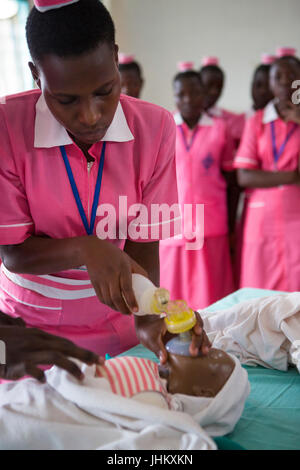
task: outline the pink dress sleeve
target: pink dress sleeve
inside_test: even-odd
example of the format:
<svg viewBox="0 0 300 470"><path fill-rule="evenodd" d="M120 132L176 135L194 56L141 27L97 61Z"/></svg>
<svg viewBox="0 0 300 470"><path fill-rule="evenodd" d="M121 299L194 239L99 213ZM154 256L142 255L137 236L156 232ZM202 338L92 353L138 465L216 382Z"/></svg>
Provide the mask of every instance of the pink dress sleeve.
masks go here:
<svg viewBox="0 0 300 470"><path fill-rule="evenodd" d="M29 208L25 190L17 171L14 158L13 151L9 137L9 132L6 123L2 104L0 108L0 128L1 132L0 151L0 186L1 190L0 205L0 245L6 245L19 244L26 240L34 231L34 225Z"/></svg>
<svg viewBox="0 0 300 470"><path fill-rule="evenodd" d="M234 162L234 168L251 169L260 169L260 161L258 153L258 146L259 128L261 121L261 112L258 112L247 120L245 126L240 146L239 146Z"/></svg>

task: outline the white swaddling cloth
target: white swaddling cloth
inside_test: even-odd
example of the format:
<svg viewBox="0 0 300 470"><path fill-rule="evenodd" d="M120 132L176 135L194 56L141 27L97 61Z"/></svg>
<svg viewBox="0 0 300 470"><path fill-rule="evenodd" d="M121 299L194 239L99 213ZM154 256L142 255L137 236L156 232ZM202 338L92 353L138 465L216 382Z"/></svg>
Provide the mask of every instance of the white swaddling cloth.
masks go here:
<svg viewBox="0 0 300 470"><path fill-rule="evenodd" d="M95 366L82 366L85 376L84 383L80 383L64 370L54 367L46 372L48 384L41 384L32 379L0 385L0 449L65 449L130 450L216 450L216 445L196 421L188 414L143 403L112 393L108 380L95 377Z"/></svg>
<svg viewBox="0 0 300 470"><path fill-rule="evenodd" d="M204 328L214 347L222 349L238 357L241 363L252 365L258 364L268 368L274 368L280 370L287 370L289 363L295 364L300 372L300 292L281 294L245 301L229 309L211 313L199 310L204 322Z"/></svg>
<svg viewBox="0 0 300 470"><path fill-rule="evenodd" d="M191 396L180 394L173 394L171 400L171 405L173 409L179 409L193 416L194 420L201 425L206 432L211 436L222 436L231 432L240 418L244 409L245 402L250 392L250 385L248 379L248 375L245 369L243 369L238 359L234 356L230 355L235 363L235 368L225 384L219 392L214 398L200 397Z"/></svg>
<svg viewBox="0 0 300 470"><path fill-rule="evenodd" d="M215 398L204 398L177 394L170 396L170 410L160 405L158 400L154 406L151 395L160 393L149 390L149 402L146 391L142 391L143 401L114 394L106 377L96 377L96 366L80 365L85 375L84 383L80 383L64 370L54 367L46 372L47 384L41 384L29 378L19 382L0 385L0 430L1 436L0 449L118 449L132 450L147 449L158 450L162 449L179 450L214 450L216 446L209 436L221 436L231 431L240 417L250 389L247 374L237 359L233 358L235 362L235 369L222 389Z"/></svg>

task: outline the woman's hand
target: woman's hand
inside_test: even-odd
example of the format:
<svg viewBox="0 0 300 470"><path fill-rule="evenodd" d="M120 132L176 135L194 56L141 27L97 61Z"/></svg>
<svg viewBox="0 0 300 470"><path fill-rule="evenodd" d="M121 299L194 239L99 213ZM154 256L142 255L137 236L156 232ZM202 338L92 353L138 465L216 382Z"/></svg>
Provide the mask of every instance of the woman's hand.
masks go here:
<svg viewBox="0 0 300 470"><path fill-rule="evenodd" d="M0 327L3 326L13 326L26 327L26 324L22 318L18 317L15 318L1 312L0 313Z"/></svg>
<svg viewBox="0 0 300 470"><path fill-rule="evenodd" d="M1 344L4 348L5 354L5 364L0 364L0 378L8 380L16 380L28 375L43 383L45 380L44 372L37 366L44 365L55 365L67 371L79 380L83 379L83 374L77 365L68 358L72 357L78 359L83 362L90 365L95 364L101 364L105 361L92 352L78 347L69 340L49 334L34 328L24 328L24 326L0 326L0 336Z"/></svg>
<svg viewBox="0 0 300 470"><path fill-rule="evenodd" d="M160 360L161 365L162 364L166 363L168 354L165 345L174 335L170 334L167 330L166 325L163 318L161 318L156 315L147 315L143 316L135 316L135 324L137 335L141 343L147 348L154 352ZM200 353L206 355L211 347L211 344L203 328L203 322L199 314L195 311L196 319L196 324L192 331L192 340L189 349L191 356L196 356Z"/></svg>
<svg viewBox="0 0 300 470"><path fill-rule="evenodd" d="M124 252L109 242L101 240L95 237L88 237L84 249L84 262L87 267L92 284L100 301L112 308L124 314L129 314L135 311L139 311L132 287L132 273L138 273L147 277L146 271L137 263Z"/></svg>

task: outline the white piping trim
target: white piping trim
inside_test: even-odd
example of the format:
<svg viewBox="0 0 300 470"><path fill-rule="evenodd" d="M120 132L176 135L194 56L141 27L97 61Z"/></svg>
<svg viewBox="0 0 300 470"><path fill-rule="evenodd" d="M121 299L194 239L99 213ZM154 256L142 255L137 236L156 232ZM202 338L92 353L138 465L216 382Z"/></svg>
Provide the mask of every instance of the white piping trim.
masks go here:
<svg viewBox="0 0 300 470"><path fill-rule="evenodd" d="M51 310L62 310L62 307L49 307L37 305L31 304L24 301L22 301L9 292L1 285L1 290L3 291L10 296L15 300L20 303L31 307L46 309Z"/></svg>
<svg viewBox="0 0 300 470"><path fill-rule="evenodd" d="M134 226L143 227L149 227L162 225L167 224L174 221L179 220L180 220L183 218L180 216L166 221L150 224L136 224L132 222L133 227Z"/></svg>
<svg viewBox="0 0 300 470"><path fill-rule="evenodd" d="M7 270L3 264L2 266L2 270L5 274L12 282L21 287L31 290L40 294L46 297L51 298L63 300L74 300L96 296L96 292L93 288L80 290L73 290L71 291L47 286L31 281L20 276Z"/></svg>
<svg viewBox="0 0 300 470"><path fill-rule="evenodd" d="M242 162L249 163L253 163L257 164L257 160L249 158L243 157L241 157L237 156L234 161L237 162Z"/></svg>
<svg viewBox="0 0 300 470"><path fill-rule="evenodd" d="M58 277L50 275L38 275L37 277L44 279L46 279L52 282L54 282L69 285L89 285L91 284L90 280L79 280L67 278Z"/></svg>
<svg viewBox="0 0 300 470"><path fill-rule="evenodd" d="M0 225L0 228L8 228L15 227L24 226L33 225L33 222L30 222L21 224L3 225Z"/></svg>
<svg viewBox="0 0 300 470"><path fill-rule="evenodd" d="M265 205L265 203L263 202L251 202L253 203L249 203L248 206L250 208L255 208L264 207Z"/></svg>

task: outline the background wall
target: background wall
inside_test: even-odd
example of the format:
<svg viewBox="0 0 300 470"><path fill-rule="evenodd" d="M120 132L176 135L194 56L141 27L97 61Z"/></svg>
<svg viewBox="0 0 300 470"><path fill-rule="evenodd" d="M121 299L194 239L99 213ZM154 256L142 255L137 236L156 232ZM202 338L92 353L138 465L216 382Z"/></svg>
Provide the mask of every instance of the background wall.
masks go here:
<svg viewBox="0 0 300 470"><path fill-rule="evenodd" d="M292 46L297 47L300 56L300 0L157 0L106 0L104 2L110 10L117 28L117 41L122 52L133 53L143 66L146 83L142 97L173 110L173 102L170 84L176 69L176 62L182 60L193 60L198 67L203 55L218 55L221 59L221 63L227 74L227 80L221 103L225 107L238 111L246 110L250 105L249 87L253 70L259 64L261 52L273 52L278 45Z"/></svg>

